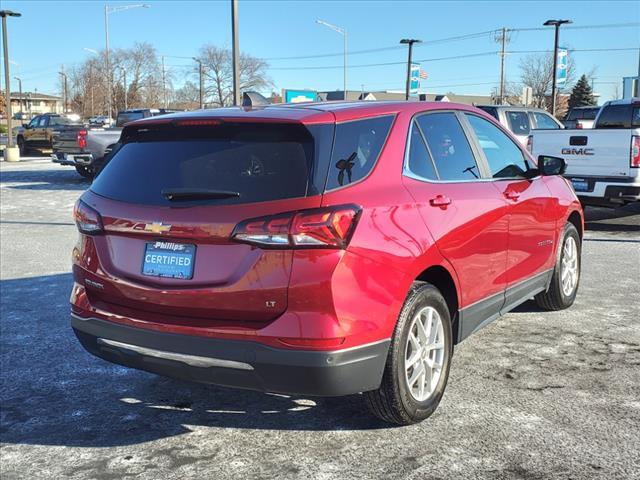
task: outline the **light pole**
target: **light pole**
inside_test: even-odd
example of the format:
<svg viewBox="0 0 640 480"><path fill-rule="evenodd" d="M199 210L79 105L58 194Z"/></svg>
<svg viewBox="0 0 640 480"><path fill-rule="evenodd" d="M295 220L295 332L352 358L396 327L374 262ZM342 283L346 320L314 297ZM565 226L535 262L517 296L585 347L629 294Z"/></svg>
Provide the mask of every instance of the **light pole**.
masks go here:
<svg viewBox="0 0 640 480"><path fill-rule="evenodd" d="M5 83L7 126L7 150L5 157L6 161L16 153L9 153L8 150L13 147L13 142L11 126L11 104L9 58L7 23L6 21L7 17L21 17L20 13L7 10L1 10L0 15L2 22L3 52L4 58ZM12 158L13 161L19 160L19 153L17 158Z"/></svg>
<svg viewBox="0 0 640 480"><path fill-rule="evenodd" d="M65 72L60 70L59 74L62 76L63 80L63 114L67 113L68 108L67 105L68 101L67 96L67 76Z"/></svg>
<svg viewBox="0 0 640 480"><path fill-rule="evenodd" d="M90 93L90 99L91 111L90 116L94 116L94 82L93 67L93 63L94 62L90 61L89 66L89 71ZM84 46L84 50L97 56L100 56L96 50L85 47Z"/></svg>
<svg viewBox="0 0 640 480"><path fill-rule="evenodd" d="M18 81L19 87L19 106L21 119L22 121L23 105L23 97L22 86L22 82L21 78L17 77L13 78Z"/></svg>
<svg viewBox="0 0 640 480"><path fill-rule="evenodd" d="M559 34L559 29L562 24L569 24L573 22L570 20L548 20L542 25L547 26L555 26L554 53L553 61L552 80L552 105L551 112L555 117L556 111L556 84L557 66L558 56Z"/></svg>
<svg viewBox="0 0 640 480"><path fill-rule="evenodd" d="M315 23L323 25L337 32L343 36L344 46L344 69L343 73L344 77L343 81L344 99L346 102L347 98L347 79L348 75L347 60L347 51L348 35L346 29L329 23L325 21L317 19Z"/></svg>
<svg viewBox="0 0 640 480"><path fill-rule="evenodd" d="M420 43L423 41L416 39L403 39L399 42L402 44L408 44L408 57L407 72L406 85L405 100L409 100L410 92L411 76L412 54L413 43Z"/></svg>
<svg viewBox="0 0 640 480"><path fill-rule="evenodd" d="M124 109L126 110L128 109L127 92L127 80L126 71L123 67L119 67L120 70L123 76L123 80L124 100Z"/></svg>
<svg viewBox="0 0 640 480"><path fill-rule="evenodd" d="M239 52L239 47L238 14L238 5L237 0L231 0L232 31L232 56L233 78L233 105L237 106L241 104L240 93L240 81Z"/></svg>
<svg viewBox="0 0 640 480"><path fill-rule="evenodd" d="M107 80L107 95L108 97L107 102L108 116L110 120L112 116L112 81L110 69L110 61L109 57L110 52L109 43L109 26L108 19L110 14L135 8L148 8L151 6L147 4L135 4L110 7L106 3L104 7L105 31L105 60Z"/></svg>

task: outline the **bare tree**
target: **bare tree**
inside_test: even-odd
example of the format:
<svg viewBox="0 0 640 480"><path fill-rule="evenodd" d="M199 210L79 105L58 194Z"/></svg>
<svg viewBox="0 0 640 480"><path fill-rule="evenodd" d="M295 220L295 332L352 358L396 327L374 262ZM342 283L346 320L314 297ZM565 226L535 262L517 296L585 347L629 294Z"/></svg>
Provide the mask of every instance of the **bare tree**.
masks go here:
<svg viewBox="0 0 640 480"><path fill-rule="evenodd" d="M232 59L230 50L220 48L214 45L209 44L201 47L199 59L203 62L205 74L205 96L208 102L221 107L231 105L233 100L232 83ZM240 58L240 91L252 90L259 91L271 88L272 83L265 73L269 65L263 60L243 53Z"/></svg>
<svg viewBox="0 0 640 480"><path fill-rule="evenodd" d="M540 108L549 108L552 85L553 65L553 55L545 53L543 54L531 54L521 59L519 66L521 75L521 83L525 86L531 87L533 92L533 106ZM569 54L567 65L567 78L563 87L568 88L572 85L574 80L575 64L573 57Z"/></svg>

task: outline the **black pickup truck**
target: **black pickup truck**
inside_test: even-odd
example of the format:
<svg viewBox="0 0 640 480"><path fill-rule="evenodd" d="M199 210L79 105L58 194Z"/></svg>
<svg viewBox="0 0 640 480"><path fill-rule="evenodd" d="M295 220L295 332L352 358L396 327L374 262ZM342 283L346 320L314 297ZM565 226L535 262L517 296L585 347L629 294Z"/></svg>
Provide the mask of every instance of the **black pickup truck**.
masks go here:
<svg viewBox="0 0 640 480"><path fill-rule="evenodd" d="M53 153L51 157L53 162L65 165L74 166L79 174L86 178L93 178L99 171L105 160L118 143L123 126L131 121L174 112L173 110L161 109L131 109L119 112L117 117L115 126L111 128L90 128L84 125L73 125L59 130L57 134L53 136L52 141Z"/></svg>

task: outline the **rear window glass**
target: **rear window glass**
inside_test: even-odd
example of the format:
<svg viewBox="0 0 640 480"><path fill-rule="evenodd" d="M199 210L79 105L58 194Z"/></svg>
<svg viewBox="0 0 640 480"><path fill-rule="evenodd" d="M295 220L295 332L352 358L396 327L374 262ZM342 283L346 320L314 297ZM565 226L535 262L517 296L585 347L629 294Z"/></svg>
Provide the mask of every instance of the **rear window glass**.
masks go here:
<svg viewBox="0 0 640 480"><path fill-rule="evenodd" d="M519 111L507 111L506 114L509 124L510 130L516 135L528 135L530 132L530 126L529 117L527 112Z"/></svg>
<svg viewBox="0 0 640 480"><path fill-rule="evenodd" d="M496 108L495 107L483 106L478 106L478 108L484 111L498 120L499 120L498 112Z"/></svg>
<svg viewBox="0 0 640 480"><path fill-rule="evenodd" d="M327 180L326 190L329 190L354 183L362 179L368 175L375 164L385 142L393 120L393 116L379 117L347 122L336 125L335 137L332 158Z"/></svg>
<svg viewBox="0 0 640 480"><path fill-rule="evenodd" d="M536 121L536 129L559 129L560 127L549 115L539 112L533 112L533 115Z"/></svg>
<svg viewBox="0 0 640 480"><path fill-rule="evenodd" d="M116 126L121 127L130 122L144 118L144 112L127 112L125 113L119 113L117 117Z"/></svg>
<svg viewBox="0 0 640 480"><path fill-rule="evenodd" d="M139 133L124 132L125 142L91 186L91 191L108 198L132 203L156 205L180 205L196 203L239 204L302 197L309 193L309 187L313 169L314 138L303 125L253 124L228 124L211 127L187 127L159 126L140 129ZM214 191L237 192L239 196L204 200L170 201L161 193L177 189L183 191Z"/></svg>
<svg viewBox="0 0 640 480"><path fill-rule="evenodd" d="M633 121L635 120L634 126L639 125L638 116L638 107L634 107L630 105L610 105L603 108L597 122L596 128L631 128Z"/></svg>

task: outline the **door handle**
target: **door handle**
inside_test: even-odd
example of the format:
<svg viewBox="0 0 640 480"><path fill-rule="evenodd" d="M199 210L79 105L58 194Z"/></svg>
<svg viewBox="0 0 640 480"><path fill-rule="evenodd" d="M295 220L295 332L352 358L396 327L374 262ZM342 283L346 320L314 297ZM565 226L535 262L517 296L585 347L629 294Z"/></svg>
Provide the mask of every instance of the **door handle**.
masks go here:
<svg viewBox="0 0 640 480"><path fill-rule="evenodd" d="M519 196L520 198L520 193L516 191L512 190L506 190L504 193L504 194L507 199L514 200L518 200Z"/></svg>
<svg viewBox="0 0 640 480"><path fill-rule="evenodd" d="M449 197L442 195L436 195L436 196L430 199L429 202L431 206L444 208L452 203L451 199Z"/></svg>

